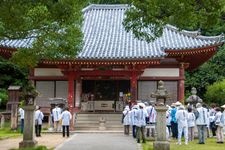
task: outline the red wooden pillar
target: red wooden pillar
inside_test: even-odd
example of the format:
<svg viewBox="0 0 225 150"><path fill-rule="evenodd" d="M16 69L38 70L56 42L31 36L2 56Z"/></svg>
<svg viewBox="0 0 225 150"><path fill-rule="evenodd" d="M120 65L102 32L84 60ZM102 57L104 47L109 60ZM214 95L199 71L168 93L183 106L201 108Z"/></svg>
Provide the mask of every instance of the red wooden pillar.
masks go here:
<svg viewBox="0 0 225 150"><path fill-rule="evenodd" d="M132 103L136 103L137 99L137 76L136 72L132 72L131 78L130 81L130 85L131 99Z"/></svg>
<svg viewBox="0 0 225 150"><path fill-rule="evenodd" d="M179 77L180 75L179 84L179 94L178 101L184 102L185 94L185 84L184 86L185 82L185 69L187 66L187 64L183 63L181 63L179 70Z"/></svg>
<svg viewBox="0 0 225 150"><path fill-rule="evenodd" d="M72 110L74 106L74 102L75 104L74 99L75 95L74 88L75 73L73 72L69 72L68 75L68 106L70 111L72 111Z"/></svg>

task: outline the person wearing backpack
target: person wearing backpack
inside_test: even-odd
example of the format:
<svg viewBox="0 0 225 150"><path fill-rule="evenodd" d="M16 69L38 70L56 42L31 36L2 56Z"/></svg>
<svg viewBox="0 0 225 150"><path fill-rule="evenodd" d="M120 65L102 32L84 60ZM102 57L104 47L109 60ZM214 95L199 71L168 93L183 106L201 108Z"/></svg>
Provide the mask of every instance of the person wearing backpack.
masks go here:
<svg viewBox="0 0 225 150"><path fill-rule="evenodd" d="M36 137L41 137L42 122L42 121L44 117L43 112L42 114L41 107L39 106L37 106L37 110L35 112L35 131Z"/></svg>
<svg viewBox="0 0 225 150"><path fill-rule="evenodd" d="M221 108L218 107L214 110L216 110L216 114L214 120L217 127L216 134L217 139L217 143L224 143L224 135L223 131L224 121L224 116L222 112L221 113Z"/></svg>

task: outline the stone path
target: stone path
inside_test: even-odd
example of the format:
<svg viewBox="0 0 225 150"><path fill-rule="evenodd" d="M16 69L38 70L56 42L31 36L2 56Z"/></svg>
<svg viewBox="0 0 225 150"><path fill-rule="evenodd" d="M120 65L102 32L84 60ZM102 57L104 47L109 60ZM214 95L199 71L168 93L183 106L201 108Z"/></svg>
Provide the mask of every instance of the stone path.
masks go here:
<svg viewBox="0 0 225 150"><path fill-rule="evenodd" d="M63 143L56 147L56 150L75 150L73 149L82 150L141 150L141 144L137 144L136 140L133 139L132 136L126 136L122 134L118 133L75 133Z"/></svg>

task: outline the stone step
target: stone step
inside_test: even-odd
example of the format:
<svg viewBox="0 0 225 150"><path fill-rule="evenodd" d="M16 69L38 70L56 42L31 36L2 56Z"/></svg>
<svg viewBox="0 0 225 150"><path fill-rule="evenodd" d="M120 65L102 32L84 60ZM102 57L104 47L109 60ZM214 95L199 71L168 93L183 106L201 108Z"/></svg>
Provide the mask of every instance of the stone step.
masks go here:
<svg viewBox="0 0 225 150"><path fill-rule="evenodd" d="M99 130L99 127L75 127L75 131L83 130L83 131L87 130L91 131L89 130ZM106 127L105 130L113 130L116 131L114 130L119 131L123 131L124 129L120 127Z"/></svg>
<svg viewBox="0 0 225 150"><path fill-rule="evenodd" d="M90 118L102 118L100 117L109 118L120 118L123 116L120 114L115 114L117 115L113 114L114 115L106 114L78 114L75 116L79 117L83 118L81 117Z"/></svg>
<svg viewBox="0 0 225 150"><path fill-rule="evenodd" d="M106 114L102 113L77 113L76 117L75 128L76 131L86 131L99 130L100 124L100 122L98 122L102 119L100 118L104 118L105 122L104 127L106 128L105 130L111 131L109 130L116 131L123 131L123 126L121 122L122 113L115 114L111 114L107 113Z"/></svg>
<svg viewBox="0 0 225 150"><path fill-rule="evenodd" d="M78 118L77 116L76 121L98 121L102 118L99 117L95 118L96 117L91 118L79 117ZM120 121L120 123L122 119L120 118L105 118L103 119L109 122L111 122L112 120L112 122L116 121Z"/></svg>
<svg viewBox="0 0 225 150"><path fill-rule="evenodd" d="M76 123L99 123L99 120L76 120L75 124ZM121 121L119 120L106 120L106 124L121 124Z"/></svg>

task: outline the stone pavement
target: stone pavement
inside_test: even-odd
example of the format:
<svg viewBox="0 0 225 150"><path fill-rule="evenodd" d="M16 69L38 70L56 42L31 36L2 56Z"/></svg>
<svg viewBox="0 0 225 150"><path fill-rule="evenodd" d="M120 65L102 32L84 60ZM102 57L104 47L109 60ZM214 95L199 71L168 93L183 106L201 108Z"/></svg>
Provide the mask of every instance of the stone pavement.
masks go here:
<svg viewBox="0 0 225 150"><path fill-rule="evenodd" d="M127 136L121 133L76 133L66 140L61 144L58 146L57 146L55 150L75 150L73 149L80 150L141 150L141 144L137 144L136 140L131 136Z"/></svg>

